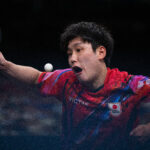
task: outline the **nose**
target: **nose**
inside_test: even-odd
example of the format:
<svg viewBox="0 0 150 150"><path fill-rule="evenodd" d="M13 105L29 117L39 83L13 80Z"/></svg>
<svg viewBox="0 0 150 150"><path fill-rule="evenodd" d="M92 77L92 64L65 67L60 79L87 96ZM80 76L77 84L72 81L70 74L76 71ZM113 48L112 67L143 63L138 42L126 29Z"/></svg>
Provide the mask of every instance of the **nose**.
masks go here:
<svg viewBox="0 0 150 150"><path fill-rule="evenodd" d="M76 61L77 63L77 56L75 52L73 52L72 55L71 54L69 61L70 59L70 64L73 65Z"/></svg>

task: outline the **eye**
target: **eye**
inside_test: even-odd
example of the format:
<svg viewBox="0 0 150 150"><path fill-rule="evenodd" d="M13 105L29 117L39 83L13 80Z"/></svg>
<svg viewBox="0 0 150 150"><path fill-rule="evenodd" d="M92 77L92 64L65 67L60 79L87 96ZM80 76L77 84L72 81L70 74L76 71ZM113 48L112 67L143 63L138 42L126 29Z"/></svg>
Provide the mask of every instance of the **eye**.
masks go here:
<svg viewBox="0 0 150 150"><path fill-rule="evenodd" d="M80 49L76 49L77 52L80 52L82 50Z"/></svg>

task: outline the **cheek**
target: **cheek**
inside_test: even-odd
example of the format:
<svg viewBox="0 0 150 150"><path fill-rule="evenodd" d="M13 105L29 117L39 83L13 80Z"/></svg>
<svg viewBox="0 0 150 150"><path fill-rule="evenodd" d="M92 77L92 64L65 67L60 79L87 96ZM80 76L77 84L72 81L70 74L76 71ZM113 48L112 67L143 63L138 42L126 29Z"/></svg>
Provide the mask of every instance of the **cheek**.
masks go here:
<svg viewBox="0 0 150 150"><path fill-rule="evenodd" d="M80 57L80 62L85 65L90 65L91 63L91 66L94 62L94 60L96 60L96 59L95 55L88 54L84 55L86 56Z"/></svg>

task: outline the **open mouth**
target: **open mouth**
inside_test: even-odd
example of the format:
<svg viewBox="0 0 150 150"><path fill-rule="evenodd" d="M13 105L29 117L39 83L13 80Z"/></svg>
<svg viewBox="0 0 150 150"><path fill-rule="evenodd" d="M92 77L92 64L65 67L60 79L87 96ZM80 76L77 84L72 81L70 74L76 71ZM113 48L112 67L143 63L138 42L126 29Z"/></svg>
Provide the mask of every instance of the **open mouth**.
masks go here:
<svg viewBox="0 0 150 150"><path fill-rule="evenodd" d="M76 66L72 68L75 73L79 73L83 70L79 67Z"/></svg>

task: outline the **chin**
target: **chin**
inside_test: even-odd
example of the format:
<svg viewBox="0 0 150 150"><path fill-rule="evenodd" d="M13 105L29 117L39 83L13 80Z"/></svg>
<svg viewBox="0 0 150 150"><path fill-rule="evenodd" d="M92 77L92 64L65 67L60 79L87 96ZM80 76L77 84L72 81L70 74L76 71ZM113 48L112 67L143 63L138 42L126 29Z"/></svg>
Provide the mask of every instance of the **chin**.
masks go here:
<svg viewBox="0 0 150 150"><path fill-rule="evenodd" d="M91 81L87 79L79 78L78 77L79 82L84 85L86 86L90 84L88 83L91 83Z"/></svg>

